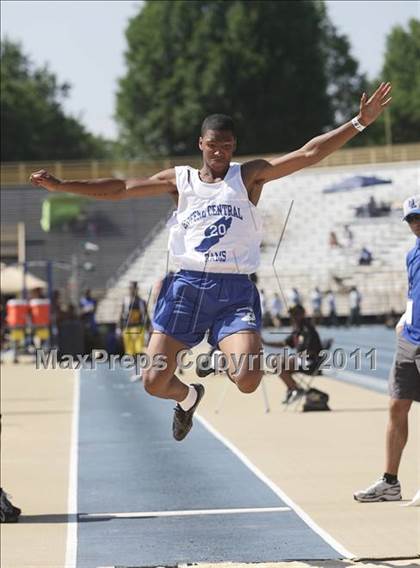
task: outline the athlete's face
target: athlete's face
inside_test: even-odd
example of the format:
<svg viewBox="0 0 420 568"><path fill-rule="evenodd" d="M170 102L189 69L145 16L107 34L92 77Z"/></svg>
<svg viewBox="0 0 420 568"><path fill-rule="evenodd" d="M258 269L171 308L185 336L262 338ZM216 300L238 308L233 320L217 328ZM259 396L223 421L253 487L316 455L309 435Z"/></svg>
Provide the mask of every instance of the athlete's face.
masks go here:
<svg viewBox="0 0 420 568"><path fill-rule="evenodd" d="M407 217L407 224L408 222L410 228L415 235L416 237L420 237L420 214L412 214Z"/></svg>
<svg viewBox="0 0 420 568"><path fill-rule="evenodd" d="M231 162L232 156L236 148L236 139L231 131L219 130L207 130L199 140L199 147L203 154L203 161L216 171L223 171L229 164Z"/></svg>

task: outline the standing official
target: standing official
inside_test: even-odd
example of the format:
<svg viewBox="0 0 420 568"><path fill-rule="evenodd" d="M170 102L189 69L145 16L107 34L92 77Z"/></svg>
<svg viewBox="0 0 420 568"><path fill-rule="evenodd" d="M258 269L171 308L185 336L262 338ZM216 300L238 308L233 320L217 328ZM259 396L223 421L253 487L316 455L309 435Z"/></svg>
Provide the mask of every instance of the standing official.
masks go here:
<svg viewBox="0 0 420 568"><path fill-rule="evenodd" d="M401 499L401 486L398 478L398 474L402 453L408 438L408 414L413 401L420 402L420 195L415 195L405 201L403 206L404 214L403 220L407 222L411 230L417 238L415 246L407 254L408 293L407 308L396 327L397 337L397 349L389 380L389 390L391 398L389 412L389 419L386 437L386 451L385 472L379 480L365 490L359 491L354 494L354 498L361 502L392 501Z"/></svg>

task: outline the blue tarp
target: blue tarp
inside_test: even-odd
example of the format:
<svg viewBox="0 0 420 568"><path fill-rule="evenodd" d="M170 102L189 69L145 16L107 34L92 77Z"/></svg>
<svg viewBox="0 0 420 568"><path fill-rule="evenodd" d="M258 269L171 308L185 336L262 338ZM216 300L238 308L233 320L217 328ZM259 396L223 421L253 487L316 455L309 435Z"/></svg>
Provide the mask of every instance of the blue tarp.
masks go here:
<svg viewBox="0 0 420 568"><path fill-rule="evenodd" d="M336 183L335 183L328 187L323 190L323 193L332 193L348 191L364 187L383 184L387 184L392 183L392 180L382 179L375 176L353 176Z"/></svg>

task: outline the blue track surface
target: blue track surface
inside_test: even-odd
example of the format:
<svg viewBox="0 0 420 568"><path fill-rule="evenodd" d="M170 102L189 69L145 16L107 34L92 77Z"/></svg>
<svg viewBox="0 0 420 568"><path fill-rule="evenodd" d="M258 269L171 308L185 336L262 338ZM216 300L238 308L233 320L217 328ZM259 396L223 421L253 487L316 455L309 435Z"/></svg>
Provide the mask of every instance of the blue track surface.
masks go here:
<svg viewBox="0 0 420 568"><path fill-rule="evenodd" d="M317 327L322 340L330 338L334 340L331 351L332 355L330 359L326 361L324 368L325 375L334 377L340 380L353 383L374 390L385 393L387 392L387 383L394 356L396 339L395 332L379 325L346 328L342 327ZM264 335L272 340L281 341L286 335L287 329L275 330L264 330ZM354 353L359 352L358 359ZM276 349L269 348L275 353Z"/></svg>
<svg viewBox="0 0 420 568"><path fill-rule="evenodd" d="M294 511L168 517L91 519L83 514L216 509L283 507L287 506L226 447L196 421L193 431L183 443L176 443L171 437L172 403L147 396L139 383L130 383L126 372L101 369L94 371L81 371L81 386L79 437L78 505L79 514L77 566L83 568L102 566L153 566L200 562L263 562L287 560L333 559L341 556L307 526ZM333 367L325 373L384 392L394 353L395 333L380 326L355 328L319 328L322 339L334 338L333 350L343 350L347 355L346 369L342 370ZM358 347L361 355L361 369L357 369L356 359L348 356ZM372 359L366 355L372 348L376 349L376 369L372 369Z"/></svg>
<svg viewBox="0 0 420 568"><path fill-rule="evenodd" d="M320 328L322 338L333 337L334 341L333 349L342 348L346 351L347 355L359 348L361 355L361 369L356 369L355 358L348 358L347 370L364 374L387 381L394 356L396 339L395 331L386 328L378 325L379 326L362 326L358 328L342 329L344 328ZM372 358L365 356L371 349L376 349L376 368L371 367Z"/></svg>
<svg viewBox="0 0 420 568"><path fill-rule="evenodd" d="M81 371L78 490L78 508L79 514L77 567L84 568L103 566L157 566L181 563L230 561L255 562L307 559L333 559L341 556L291 510L284 512L230 514L210 516L88 519L82 514L241 508L284 507L285 503L253 473L226 447L196 421L193 431L183 443L177 443L171 437L172 403L147 396L139 383L130 384L126 371Z"/></svg>

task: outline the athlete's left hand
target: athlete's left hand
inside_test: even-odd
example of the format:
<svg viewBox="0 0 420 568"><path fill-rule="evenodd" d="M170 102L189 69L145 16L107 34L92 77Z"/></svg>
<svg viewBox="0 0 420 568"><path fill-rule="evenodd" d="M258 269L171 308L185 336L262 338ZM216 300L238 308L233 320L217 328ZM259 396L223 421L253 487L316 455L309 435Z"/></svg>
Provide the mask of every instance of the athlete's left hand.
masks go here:
<svg viewBox="0 0 420 568"><path fill-rule="evenodd" d="M380 85L370 98L364 92L361 98L358 119L362 125L367 126L376 120L388 105L392 99L389 95L393 86L388 82Z"/></svg>

